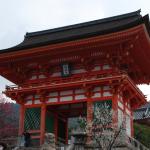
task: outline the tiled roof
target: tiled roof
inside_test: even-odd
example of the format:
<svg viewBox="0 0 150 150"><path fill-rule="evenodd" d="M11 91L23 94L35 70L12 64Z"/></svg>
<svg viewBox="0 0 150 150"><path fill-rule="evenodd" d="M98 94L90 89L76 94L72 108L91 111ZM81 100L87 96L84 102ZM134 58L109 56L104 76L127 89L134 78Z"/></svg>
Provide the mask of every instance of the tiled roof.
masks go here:
<svg viewBox="0 0 150 150"><path fill-rule="evenodd" d="M35 32L31 33L27 33L23 42L18 45L8 49L2 50L1 49L0 53L5 53L13 51L23 50L24 49L36 47L41 46L69 41L73 40L86 38L94 36L117 32L123 30L131 28L140 24L145 24L146 28L150 35L149 19L148 15L147 15L143 17L140 14L140 10L126 14L121 15L107 18L97 20L83 23L53 29L42 31Z"/></svg>
<svg viewBox="0 0 150 150"><path fill-rule="evenodd" d="M150 102L147 103L138 109L134 112L134 120L139 120L146 119L150 119Z"/></svg>

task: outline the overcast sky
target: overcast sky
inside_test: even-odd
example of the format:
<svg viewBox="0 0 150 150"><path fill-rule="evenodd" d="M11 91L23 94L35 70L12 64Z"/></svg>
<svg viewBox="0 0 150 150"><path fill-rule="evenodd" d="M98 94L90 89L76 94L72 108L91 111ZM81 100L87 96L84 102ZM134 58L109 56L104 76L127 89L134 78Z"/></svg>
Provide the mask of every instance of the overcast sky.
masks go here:
<svg viewBox="0 0 150 150"><path fill-rule="evenodd" d="M150 14L150 0L0 0L0 20L1 18L0 25L0 49L7 48L19 44L24 38L25 32L32 32L59 27L73 24L92 20L104 18L121 14L127 13L141 9L141 14L143 15ZM4 90L5 85L10 83L6 80L0 77L0 91ZM148 99L150 100L150 86L142 86L142 91L143 89L144 94L149 95Z"/></svg>

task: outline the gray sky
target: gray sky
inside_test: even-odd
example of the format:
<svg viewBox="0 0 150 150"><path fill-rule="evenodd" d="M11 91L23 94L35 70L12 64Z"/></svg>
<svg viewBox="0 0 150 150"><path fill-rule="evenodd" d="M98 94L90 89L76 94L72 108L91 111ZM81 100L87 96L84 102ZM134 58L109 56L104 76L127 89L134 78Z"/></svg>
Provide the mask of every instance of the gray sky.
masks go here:
<svg viewBox="0 0 150 150"><path fill-rule="evenodd" d="M143 15L150 14L150 0L0 0L0 19L1 17L0 26L0 49L2 49L10 47L20 43L24 38L25 32L32 32L37 31L59 27L92 20L104 18L112 16L126 13L134 11L141 9ZM11 84L0 76L0 91L4 90L5 84ZM148 100L150 100L150 86L142 86L141 90L143 90L144 94L149 94Z"/></svg>

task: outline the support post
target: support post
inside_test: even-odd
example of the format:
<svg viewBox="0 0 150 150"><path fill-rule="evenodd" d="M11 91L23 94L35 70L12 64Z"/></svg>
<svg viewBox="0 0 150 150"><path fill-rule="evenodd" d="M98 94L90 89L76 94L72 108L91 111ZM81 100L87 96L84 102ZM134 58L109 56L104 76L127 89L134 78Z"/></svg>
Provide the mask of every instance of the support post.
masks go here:
<svg viewBox="0 0 150 150"><path fill-rule="evenodd" d="M90 145L92 141L91 136L91 132L93 117L93 103L92 99L93 93L93 87L85 87L87 100L87 125L89 129L88 130L87 135L87 139L86 144L89 145Z"/></svg>
<svg viewBox="0 0 150 150"><path fill-rule="evenodd" d="M91 127L93 119L93 101L92 103L91 98L89 98L89 100L87 102L87 124L89 129L87 135L87 144L90 144L91 142Z"/></svg>
<svg viewBox="0 0 150 150"><path fill-rule="evenodd" d="M113 114L113 123L115 127L118 127L118 96L116 92L115 92L113 96L112 104Z"/></svg>
<svg viewBox="0 0 150 150"><path fill-rule="evenodd" d="M41 109L41 118L40 131L40 144L41 146L44 142L45 128L45 123L46 119L45 121L46 115L46 105L44 104L42 104Z"/></svg>
<svg viewBox="0 0 150 150"><path fill-rule="evenodd" d="M92 101L88 101L87 104L87 123L91 123L93 119L93 102Z"/></svg>
<svg viewBox="0 0 150 150"><path fill-rule="evenodd" d="M24 104L21 104L20 107L20 112L19 116L20 114L19 119L19 135L23 135L22 134L24 131L24 123L25 113L25 109Z"/></svg>
<svg viewBox="0 0 150 150"><path fill-rule="evenodd" d="M65 124L66 132L66 136L65 143L68 144L68 118L66 118L66 124L65 122L66 126Z"/></svg>
<svg viewBox="0 0 150 150"><path fill-rule="evenodd" d="M58 114L54 114L54 132L55 138L55 142L57 142L58 138Z"/></svg>
<svg viewBox="0 0 150 150"><path fill-rule="evenodd" d="M131 137L134 137L134 132L133 119L133 112L131 111L130 121L131 131Z"/></svg>

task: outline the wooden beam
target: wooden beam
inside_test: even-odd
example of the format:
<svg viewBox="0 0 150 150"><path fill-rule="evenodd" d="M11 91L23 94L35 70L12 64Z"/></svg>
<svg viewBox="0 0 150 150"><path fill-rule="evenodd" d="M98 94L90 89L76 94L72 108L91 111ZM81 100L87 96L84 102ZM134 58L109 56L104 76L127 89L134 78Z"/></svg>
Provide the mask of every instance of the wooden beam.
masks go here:
<svg viewBox="0 0 150 150"><path fill-rule="evenodd" d="M23 104L21 104L20 107L19 120L19 135L22 135L24 131L24 126L25 112L25 108Z"/></svg>
<svg viewBox="0 0 150 150"><path fill-rule="evenodd" d="M113 94L112 105L113 113L112 120L113 118L113 123L115 127L118 127L118 93L116 92L114 93Z"/></svg>

